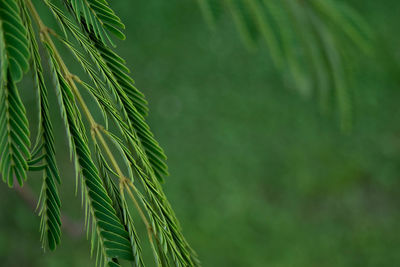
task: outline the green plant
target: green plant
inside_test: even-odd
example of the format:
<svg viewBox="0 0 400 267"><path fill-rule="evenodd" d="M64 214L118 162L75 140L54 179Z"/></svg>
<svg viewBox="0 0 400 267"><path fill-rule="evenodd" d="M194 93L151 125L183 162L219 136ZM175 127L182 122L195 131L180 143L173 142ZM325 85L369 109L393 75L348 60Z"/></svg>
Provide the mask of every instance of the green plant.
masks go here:
<svg viewBox="0 0 400 267"><path fill-rule="evenodd" d="M368 55L371 49L370 45L373 35L367 24L359 14L341 1L325 0L198 0L199 5L206 20L213 30L216 26L216 21L226 13L229 13L244 43L249 50L253 50L257 48L258 41L263 41L269 50L272 62L290 85L306 96L313 95L317 98L322 110L327 110L334 102L337 106L342 129L348 130L351 125L351 92L348 85L351 77L353 55L361 51Z"/></svg>
<svg viewBox="0 0 400 267"><path fill-rule="evenodd" d="M76 185L80 187L85 209L85 224L91 237L92 251L97 250L96 264L102 266L118 266L123 260L131 262L133 266L144 266L140 241L135 229L136 219L129 210L130 203L134 206L139 217L145 225L157 266L199 266L196 255L183 236L177 219L161 187L163 176L167 175L166 156L153 136L145 120L147 113L147 103L142 93L136 88L123 59L113 51L113 37L124 39L124 26L105 0L62 0L60 7L50 0L42 0L60 26L58 30L51 29L43 23L31 0L3 0L0 4L0 73L1 77L0 96L0 170L4 181L13 188L15 179L22 187L27 177L27 171L43 172L43 181L38 205L41 218L41 236L44 247L55 249L60 241L61 230L60 201L58 191L62 180L58 171L48 96L48 88L43 67L43 57L48 58L54 86L69 142L70 153L76 169ZM364 38L369 38L368 29L357 15L345 6L338 6L335 2L317 0L299 1L295 0L273 1L249 0L198 0L206 18L213 25L223 9L229 10L244 41L250 49L255 48L257 39L264 38L271 52L271 58L280 71L290 73L296 88L303 92L317 88L322 105L326 105L330 89L334 88L344 128L348 127L349 99L346 83L344 59L357 47L364 47ZM25 109L16 85L30 68L34 76L40 119L38 135L32 147ZM71 72L58 51L59 46L67 48L86 74L86 79L81 78ZM82 96L82 92L89 94L102 113L102 123L95 119ZM45 56L38 52L42 46Z"/></svg>
<svg viewBox="0 0 400 267"><path fill-rule="evenodd" d="M145 121L147 113L147 103L140 91L136 89L122 58L113 51L112 35L124 40L123 24L104 0L64 0L61 8L49 0L43 1L58 22L61 30L60 34L44 25L31 0L5 0L0 2L0 43L1 79L0 102L0 156L2 178L10 187L14 187L14 178L21 187L26 180L28 171L39 171L43 173L43 182L38 206L41 218L41 233L43 245L53 250L59 244L61 232L60 200L58 192L61 182L56 162L53 129L49 114L48 87L42 65L43 60L38 47L43 47L49 62L60 111L65 124L71 156L76 170L76 186L80 185L85 209L85 224L91 237L92 251L97 250L96 266L119 266L122 261L129 261L134 266L144 266L140 242L135 229L135 221L128 207L128 198L133 204L146 227L157 265L162 266L194 266L198 264L196 256L183 236L177 219L161 188L162 177L168 173L164 154ZM17 88L17 84L30 67L35 78L35 88L38 100L40 122L38 135L32 149L26 112ZM60 44L70 50L89 78L86 82L70 72L58 50ZM81 90L87 91L102 111L104 124L100 124L94 119L81 94ZM116 149L120 155L112 153Z"/></svg>

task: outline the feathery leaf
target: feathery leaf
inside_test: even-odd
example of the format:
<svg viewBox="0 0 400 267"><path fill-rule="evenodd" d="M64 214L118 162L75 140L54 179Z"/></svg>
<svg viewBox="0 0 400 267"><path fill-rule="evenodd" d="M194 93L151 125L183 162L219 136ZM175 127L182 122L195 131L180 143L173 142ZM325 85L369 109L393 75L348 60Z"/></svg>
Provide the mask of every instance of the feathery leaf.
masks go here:
<svg viewBox="0 0 400 267"><path fill-rule="evenodd" d="M60 242L61 230L61 216L60 209L61 203L58 192L56 183L60 183L59 171L56 163L53 127L50 118L48 95L48 91L44 81L43 70L41 63L38 46L35 35L28 12L25 7L23 9L22 16L25 26L28 30L29 47L31 52L33 62L32 66L36 84L39 106L39 131L36 144L33 150L32 158L29 162L29 170L37 168L38 164L42 164L39 166L44 166L43 171L43 182L38 205L41 218L41 238L43 247L47 245L53 251Z"/></svg>
<svg viewBox="0 0 400 267"><path fill-rule="evenodd" d="M30 147L29 130L25 108L21 100L16 84L23 77L23 72L28 70L28 60L30 55L28 47L28 42L26 34L26 30L22 23L19 6L14 0L6 0L0 2L0 75L1 79L0 86L0 163L3 180L12 188L14 181L14 176L18 182L22 186L27 177L26 172L28 168L27 160L30 156L29 145Z"/></svg>

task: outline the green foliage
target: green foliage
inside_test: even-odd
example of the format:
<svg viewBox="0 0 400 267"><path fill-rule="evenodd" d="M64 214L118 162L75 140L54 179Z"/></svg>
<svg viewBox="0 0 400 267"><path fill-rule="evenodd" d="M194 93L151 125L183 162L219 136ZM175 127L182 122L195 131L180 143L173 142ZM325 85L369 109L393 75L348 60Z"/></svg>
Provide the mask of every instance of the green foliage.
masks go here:
<svg viewBox="0 0 400 267"><path fill-rule="evenodd" d="M8 0L0 3L1 79L0 134L1 168L3 179L11 188L15 177L21 185L27 177L26 171L39 171L43 173L43 179L38 206L41 219L40 229L43 246L54 250L60 242L61 232L61 203L57 187L61 187L61 180L56 161L53 127L50 117L49 94L33 23L37 26L40 39L46 55L49 59L54 86L69 145L70 154L75 166L76 184L80 186L85 214L86 232L91 235L92 254L96 250L96 266L119 266L124 261L129 261L134 266L145 266L140 241L135 229L134 217L130 212L129 198L133 203L148 231L148 237L158 266L196 266L198 262L195 255L182 235L178 221L163 192L160 183L167 174L166 158L145 120L148 110L144 95L136 88L123 59L113 52L107 43L113 45L109 32L122 39L126 38L121 31L124 26L105 1L84 0L64 1L66 9L62 9L50 1L44 1L60 25L62 35L45 26L31 1ZM38 135L34 147L30 149L29 130L24 108L15 84L20 81L30 62L34 78L36 93L38 97L39 119ZM70 72L58 50L53 38L68 48L87 74L90 82L86 82ZM95 121L79 89L85 89L102 110L105 126ZM114 147L118 150L127 169L127 174L123 174L123 169L112 151ZM117 131L112 131L112 126L116 126ZM113 120L113 125L109 125L109 119ZM124 196L128 192L129 199Z"/></svg>
<svg viewBox="0 0 400 267"><path fill-rule="evenodd" d="M6 76L3 76L0 99L0 133L1 169L4 182L8 182L8 186L12 187L14 182L14 175L21 186L27 177L26 173L28 166L26 159L30 158L29 146L30 142L29 137L28 121L27 121L24 107L19 96L19 94L13 79L10 69L4 69Z"/></svg>
<svg viewBox="0 0 400 267"><path fill-rule="evenodd" d="M25 7L23 13L23 17L28 29L28 34L32 58L32 66L35 79L39 104L39 133L35 145L33 149L32 158L29 163L29 169L38 171L43 170L43 182L38 205L41 218L41 237L44 248L47 244L52 251L60 243L61 229L61 220L60 209L61 203L56 184L61 182L55 156L55 149L53 127L50 118L50 114L47 87L45 83L39 50L34 32L29 15Z"/></svg>
<svg viewBox="0 0 400 267"><path fill-rule="evenodd" d="M106 106L104 100L99 100L99 96L110 98L115 98L117 104L122 111L122 115L127 123L121 123L123 120L119 117L117 124L122 130L125 137L132 147L138 147L138 141L143 146L144 150L137 153L145 153L157 178L162 181L162 175L168 175L167 166L165 163L166 157L162 149L154 138L144 118L147 113L147 103L142 93L135 88L134 81L128 76L129 70L125 66L124 60L99 40L95 38L90 31L83 35L69 18L62 14L61 10L50 3L48 4L62 27L71 33L72 37L77 40L92 61L85 60L84 56L69 42L62 40L72 52L95 84L97 92L95 97L101 104L104 111L115 117L115 112L111 112L112 108L110 103ZM104 80L96 72L93 68L92 63L96 66ZM131 135L134 131L137 136Z"/></svg>
<svg viewBox="0 0 400 267"><path fill-rule="evenodd" d="M28 48L28 43L26 30L22 23L20 15L20 10L16 2L12 0L9 0L0 2L0 75L1 79L0 84L0 163L3 180L12 188L15 176L20 186L27 177L26 173L28 166L27 161L30 157L29 146L30 146L28 122L23 104L20 98L16 83L21 80L24 71L27 71L29 65L28 61L30 54Z"/></svg>
<svg viewBox="0 0 400 267"><path fill-rule="evenodd" d="M17 82L21 80L23 73L27 71L29 67L28 61L30 53L28 47L27 32L22 22L20 15L20 9L16 1L12 0L8 0L0 2L1 44L2 50L5 49L5 51L1 51L1 63L2 61L1 72L2 81L6 81L7 72L9 71L12 81Z"/></svg>
<svg viewBox="0 0 400 267"><path fill-rule="evenodd" d="M161 182L163 175L168 175L167 166L165 163L166 157L162 149L154 138L149 127L145 122L143 116L147 114L146 103L142 95L134 86L134 81L126 74L130 71L123 65L124 61L109 48L108 48L98 41L95 41L96 47L100 52L103 59L109 69L108 74L113 75L116 82L115 90L121 104L124 108L127 114L128 118L138 137L143 147L155 174Z"/></svg>
<svg viewBox="0 0 400 267"><path fill-rule="evenodd" d="M112 44L112 41L107 31L110 32L116 36L121 39L125 39L125 35L120 30L125 28L121 21L115 14L106 1L102 0L64 0L65 3L75 15L77 20L81 22L86 29L92 32L103 42L108 41Z"/></svg>
<svg viewBox="0 0 400 267"><path fill-rule="evenodd" d="M42 1L59 24L59 29L50 29L43 23L31 0L5 0L0 3L0 164L3 180L12 188L15 178L21 186L27 178L27 171L41 171L43 178L38 206L41 219L40 227L43 246L54 250L60 242L61 232L61 203L59 195L61 180L57 165L54 135L50 112L48 88L54 87L69 146L70 156L75 165L76 188L80 187L85 214L86 231L91 237L92 253L96 252L96 266L121 266L125 260L135 266L145 266L141 241L136 232L136 224L139 218L146 228L151 249L157 266L199 266L199 260L184 237L178 220L160 185L168 173L164 151L157 142L146 121L148 109L144 95L137 89L124 60L113 49L112 36L125 40L124 26L105 0L65 0L59 5L50 0ZM334 88L344 127L350 109L343 61L355 47L363 47L365 28L361 19L348 8L338 6L335 2L286 0L282 2L254 0L199 0L206 17L211 25L224 8L230 11L244 41L249 48L254 47L258 39L264 39L271 52L271 57L277 67L290 73L297 87L306 92L311 87L318 88L321 102L326 103L329 89ZM30 149L30 135L25 109L16 86L30 66L34 77L34 90L38 97L39 123L37 138L34 147ZM87 77L79 77L72 73L58 51L58 45L67 48L82 68ZM102 111L104 126L96 121L81 92L90 97ZM40 44L49 63L53 86L47 85L40 48ZM134 217L130 211L132 207L137 210ZM312 79L306 79L307 73L311 73Z"/></svg>
<svg viewBox="0 0 400 267"><path fill-rule="evenodd" d="M196 249L204 266L252 266L307 267L311 266L340 267L368 266L391 267L400 261L398 250L400 242L400 210L397 204L400 200L399 159L399 123L392 123L398 112L399 84L398 51L400 36L396 35L400 2L392 0L383 2L368 0L342 1L360 11L380 37L373 59L355 54L356 72L345 71L356 79L349 85L355 99L352 110L356 116L352 131L344 135L339 132L330 115L319 116L315 102L300 98L297 91L287 90L281 76L268 59L268 50L263 48L249 53L238 39L238 34L229 15L219 18L218 31L210 32L203 20L195 1L115 1L109 3L127 26L127 41L117 43L117 51L128 63L136 82L150 104L148 123L168 155L168 163L172 175L163 186L182 224L185 236ZM60 119L53 86L48 77L48 58L44 49L40 48L56 142L57 160L62 179L61 194L63 219L61 245L53 252L42 253L38 241L39 218L33 214L18 192L0 184L0 265L41 267L94 266L94 261L89 256L89 244L82 235L82 213L78 206L80 198L73 198L73 170L69 161L63 124ZM29 72L17 86L26 108L32 135L36 138L38 113L36 91ZM143 259L147 266L154 266L144 228L135 210L128 205L141 242ZM57 40L56 44L71 69L95 89L95 85L81 70L78 62ZM30 172L22 190L26 193L30 188L38 194L42 180L40 173ZM105 125L102 113L84 87L78 85L96 119ZM35 1L42 19L57 30L52 15L40 1ZM113 118L109 116L109 130L117 134ZM94 145L90 145L93 159L100 170ZM112 150L118 159L126 170L117 150ZM118 187L117 177L109 172L110 177ZM75 40L70 36L68 40L75 46ZM125 191L127 203L131 204Z"/></svg>
<svg viewBox="0 0 400 267"><path fill-rule="evenodd" d="M83 130L79 116L77 107L74 101L73 94L68 84L62 75L59 67L53 55L52 54L51 59L57 83L57 89L60 96L65 114L65 122L68 126L69 132L71 148L74 157L78 166L78 172L85 178L81 178L82 191L84 195L86 215L86 224L88 228L88 232L93 230L92 239L92 245L97 245L99 251L96 262L101 266L105 264L109 266L116 266L118 258L129 260L133 260L132 250L129 236L124 227L118 218L116 212L112 206L112 202L107 193L102 182L97 169L91 157L91 153L87 144L87 139ZM46 46L50 53L52 53L50 46Z"/></svg>
<svg viewBox="0 0 400 267"><path fill-rule="evenodd" d="M345 70L351 68L351 56L359 50L367 54L370 50L368 44L372 37L371 32L363 19L356 12L340 1L326 0L308 0L304 1L294 0L273 1L269 0L198 0L205 18L211 26L215 28L216 20L222 16L224 9L230 13L243 41L250 50L256 48L258 40L264 41L269 50L272 61L284 76L289 76L293 87L300 91L304 95L314 95L319 101L321 107L324 111L330 106L330 102L335 102L338 107L342 128L346 130L351 126L351 93L348 87L349 77L346 77Z"/></svg>

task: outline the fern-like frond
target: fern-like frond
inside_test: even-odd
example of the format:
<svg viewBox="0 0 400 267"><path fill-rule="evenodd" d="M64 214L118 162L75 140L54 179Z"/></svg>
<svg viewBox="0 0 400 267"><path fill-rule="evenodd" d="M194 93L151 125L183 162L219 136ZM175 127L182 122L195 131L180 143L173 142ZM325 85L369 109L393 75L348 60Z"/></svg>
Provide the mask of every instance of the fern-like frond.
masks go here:
<svg viewBox="0 0 400 267"><path fill-rule="evenodd" d="M0 90L0 163L3 181L8 183L11 188L14 182L14 176L22 187L23 182L27 177L26 172L28 168L27 160L30 156L29 149L30 145L28 121L26 117L26 113L25 108L21 100L16 84L22 77L23 73L29 67L28 62L30 54L28 47L27 33L20 16L20 8L14 0L5 0L0 2L0 75L1 79Z"/></svg>
<svg viewBox="0 0 400 267"><path fill-rule="evenodd" d="M3 180L5 182L11 187L13 186L14 177L17 179L18 183L22 186L27 177L26 172L28 168L27 160L30 156L29 148L30 144L28 122L26 118L25 109L21 100L16 86L13 80L12 75L10 70L7 70L6 76L2 80L0 90L0 164Z"/></svg>
<svg viewBox="0 0 400 267"><path fill-rule="evenodd" d="M35 146L32 153L32 158L29 162L29 169L43 171L43 179L41 191L38 204L39 212L41 219L40 225L42 245L44 247L48 246L53 251L60 242L61 230L61 217L60 208L61 204L56 183L61 183L55 156L55 150L53 128L50 117L48 95L48 91L45 83L39 50L35 35L28 12L23 5L22 12L22 16L24 24L28 31L29 46L32 57L32 66L37 90L39 106L39 126L38 135Z"/></svg>

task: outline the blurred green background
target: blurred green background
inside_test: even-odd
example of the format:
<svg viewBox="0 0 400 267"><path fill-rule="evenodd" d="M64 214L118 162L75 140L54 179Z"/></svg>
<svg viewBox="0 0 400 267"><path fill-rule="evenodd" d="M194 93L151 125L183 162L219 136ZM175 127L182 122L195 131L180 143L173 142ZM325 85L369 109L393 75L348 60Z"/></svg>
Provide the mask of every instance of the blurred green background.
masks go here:
<svg viewBox="0 0 400 267"><path fill-rule="evenodd" d="M366 18L377 35L374 55L358 58L358 69L352 84L354 124L351 133L341 133L335 114L322 115L315 100L302 98L297 92L287 87L280 74L272 65L266 49L251 53L245 50L230 18L222 18L215 32L209 30L195 1L169 0L137 1L113 1L112 6L127 26L127 40L119 43L119 52L126 59L138 86L146 94L150 108L149 122L157 138L166 151L171 175L166 180L164 188L182 224L186 237L198 253L204 266L272 266L276 267L303 266L400 266L400 89L400 46L399 23L400 5L398 1L353 0L348 2ZM61 244L55 252L42 253L39 238L39 219L14 190L9 189L3 183L0 187L0 266L95 266L89 255L89 244L84 235L75 237L64 232ZM64 214L78 225L78 235L83 215L79 197L74 197L74 178L66 147L62 123L57 112L53 113L57 132L58 159L63 181L62 197ZM23 85L23 95L29 110L36 103L28 79ZM31 175L28 184L37 194L41 177ZM37 121L33 111L30 114L32 121ZM44 19L51 16L43 12Z"/></svg>

